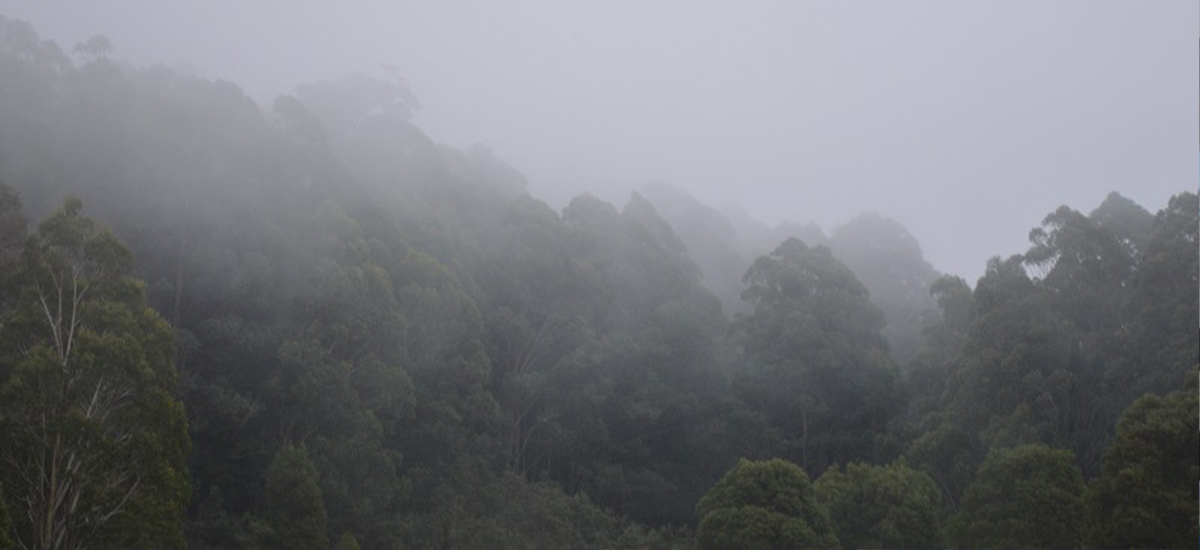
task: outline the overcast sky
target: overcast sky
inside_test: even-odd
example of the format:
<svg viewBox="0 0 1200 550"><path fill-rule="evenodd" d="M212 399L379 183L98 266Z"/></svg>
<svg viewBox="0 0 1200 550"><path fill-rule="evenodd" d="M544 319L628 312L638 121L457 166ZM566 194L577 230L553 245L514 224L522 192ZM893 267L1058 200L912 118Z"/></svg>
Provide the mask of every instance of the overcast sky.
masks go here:
<svg viewBox="0 0 1200 550"><path fill-rule="evenodd" d="M386 78L394 66L423 104L414 121L436 140L459 147L483 142L529 178L532 193L558 207L584 189L622 205L631 189L651 179L672 183L720 208L736 205L768 223L814 220L827 230L865 210L896 217L918 237L935 268L967 276L972 284L989 256L1022 252L1028 230L1061 203L1088 212L1114 189L1155 211L1174 193L1197 187L1200 5L1196 0L1126 1L883 1L877 2L521 1L129 1L0 0L0 14L25 20L67 50L95 33L109 36L119 57L137 66L163 63L234 82L263 104L296 85L359 71Z"/></svg>

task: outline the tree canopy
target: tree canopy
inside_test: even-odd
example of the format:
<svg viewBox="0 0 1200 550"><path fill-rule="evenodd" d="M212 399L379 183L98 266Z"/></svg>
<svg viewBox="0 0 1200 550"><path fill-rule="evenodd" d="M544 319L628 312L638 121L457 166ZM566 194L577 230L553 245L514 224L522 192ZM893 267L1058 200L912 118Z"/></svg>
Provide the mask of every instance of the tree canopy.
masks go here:
<svg viewBox="0 0 1200 550"><path fill-rule="evenodd" d="M825 508L818 503L808 476L796 465L779 459L757 462L742 459L715 484L697 504L697 547L701 549L715 549L736 548L780 550L786 548L838 548L838 540Z"/></svg>
<svg viewBox="0 0 1200 550"><path fill-rule="evenodd" d="M0 333L5 348L0 358L0 435L6 443L0 453L7 467L2 470L6 499L21 517L33 520L16 525L19 544L42 548L78 548L97 543L134 548L183 547L183 514L190 490L187 460L190 444L183 407L174 394L178 379L173 362L174 352L171 328L145 302L142 283L128 275L133 261L128 249L107 229L81 215L82 202L71 197L28 238L9 301L13 308Z"/></svg>
<svg viewBox="0 0 1200 550"><path fill-rule="evenodd" d="M1198 537L1197 525L1200 478L1200 412L1198 408L1197 371L1193 368L1184 387L1163 397L1147 394L1133 403L1123 414L1117 428L1116 438L1104 454L1100 476L1092 480L1086 499L1088 510L1087 545L1098 548L1181 548L1190 546Z"/></svg>
<svg viewBox="0 0 1200 550"><path fill-rule="evenodd" d="M1024 445L1008 449L1000 449L990 452L980 467L976 479L967 489L960 509L949 528L950 539L957 548L1077 548L1081 540L1084 482L1082 473L1070 451L1052 449L1042 445Z"/></svg>
<svg viewBox="0 0 1200 550"><path fill-rule="evenodd" d="M903 460L884 466L874 466L858 463L829 468L814 484L817 501L826 507L843 549L872 548L937 548L941 542L941 490L927 474L913 469Z"/></svg>
<svg viewBox="0 0 1200 550"><path fill-rule="evenodd" d="M876 459L872 434L880 433L899 408L898 373L887 353L887 344L880 331L884 323L882 312L869 301L866 289L824 246L810 248L797 239L788 239L770 255L758 258L748 271L743 296L753 310L738 319L735 326L743 357L754 369L742 388L746 401L758 403L777 440L772 450L818 472L832 463Z"/></svg>
<svg viewBox="0 0 1200 550"><path fill-rule="evenodd" d="M1194 539L1159 536L1195 531L1195 387L1176 391L1200 362L1196 193L1182 192L1153 212L1114 192L1092 211L1049 204L1024 253L991 259L977 282L932 270L911 232L883 215L867 214L825 233L812 222L771 226L654 185L615 203L585 193L557 207L538 199L519 172L482 144L461 149L437 143L415 123L419 103L402 80L356 75L307 84L263 106L233 83L123 62L108 40L87 41L73 58L22 22L0 17L0 180L0 290L0 513L0 546L35 547L339 547L672 548L793 545L817 547L976 545L1176 546Z"/></svg>

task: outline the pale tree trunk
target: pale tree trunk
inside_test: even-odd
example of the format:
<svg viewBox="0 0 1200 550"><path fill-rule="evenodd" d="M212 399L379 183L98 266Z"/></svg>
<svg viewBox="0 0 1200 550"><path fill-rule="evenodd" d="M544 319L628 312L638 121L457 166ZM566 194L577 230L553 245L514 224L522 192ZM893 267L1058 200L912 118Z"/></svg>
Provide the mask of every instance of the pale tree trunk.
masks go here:
<svg viewBox="0 0 1200 550"><path fill-rule="evenodd" d="M509 457L509 468L523 476L527 473L529 462L527 455L528 444L545 419L539 412L541 401L537 395L528 395L522 392L518 395L509 396L504 400L503 404L509 415L508 439ZM506 344L510 351L507 362L506 376L523 377L533 372L539 362L539 356L546 336L552 328L548 319L544 319L536 333L529 335L506 335Z"/></svg>
<svg viewBox="0 0 1200 550"><path fill-rule="evenodd" d="M18 496L30 525L29 540L17 540L20 547L33 550L77 549L89 544L89 536L122 511L127 503L138 491L141 475L139 464L128 461L115 470L102 466L98 450L88 441L89 433L105 438L119 446L129 444L135 433L112 424L111 416L132 403L136 392L129 384L110 379L101 373L87 372L72 362L72 355L84 326L83 303L89 289L82 262L75 262L69 268L61 271L45 268L45 279L36 280L37 299L55 356L57 373L53 397L38 410L25 410L26 417L13 419L23 429L29 444L22 448L9 448L2 451L6 465L24 479L28 494ZM66 421L78 423L77 430L65 431L60 423ZM101 498L85 498L88 489L100 491Z"/></svg>

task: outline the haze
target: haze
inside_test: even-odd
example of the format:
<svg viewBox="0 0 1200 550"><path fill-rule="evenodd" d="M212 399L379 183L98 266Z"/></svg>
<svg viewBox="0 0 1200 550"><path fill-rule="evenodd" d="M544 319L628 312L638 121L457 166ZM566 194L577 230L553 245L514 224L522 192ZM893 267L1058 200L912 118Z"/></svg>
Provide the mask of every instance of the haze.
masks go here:
<svg viewBox="0 0 1200 550"><path fill-rule="evenodd" d="M234 82L263 105L301 83L335 78L352 71L405 79L423 106L413 120L436 140L460 147L482 142L527 176L532 194L558 208L584 190L621 203L632 189L652 180L668 182L721 209L741 208L766 223L815 221L827 231L863 211L879 211L909 227L936 268L975 280L989 255L1022 252L1028 230L1061 203L1088 212L1114 189L1155 212L1175 193L1196 186L1199 5L1194 1L1135 2L873 2L869 3L557 2L109 2L5 0L0 13L28 21L44 36L68 48L97 33L110 37L118 57L139 66L161 63Z"/></svg>

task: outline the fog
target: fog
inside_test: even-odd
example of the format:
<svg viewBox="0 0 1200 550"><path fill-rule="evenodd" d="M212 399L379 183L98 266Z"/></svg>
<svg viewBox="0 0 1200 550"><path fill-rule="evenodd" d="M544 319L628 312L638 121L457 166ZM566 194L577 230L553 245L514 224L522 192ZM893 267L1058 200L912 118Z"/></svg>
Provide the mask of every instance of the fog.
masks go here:
<svg viewBox="0 0 1200 550"><path fill-rule="evenodd" d="M5 16L28 20L42 36L69 47L97 33L110 37L118 57L140 67L162 63L207 77L231 80L263 105L297 85L357 71L406 81L422 104L413 121L434 139L460 148L481 142L528 177L531 193L558 208L583 190L616 202L647 181L666 181L721 209L739 207L766 223L814 221L827 230L864 211L878 211L901 222L917 237L933 267L975 280L989 255L1023 252L1027 231L1061 203L1089 212L1113 189L1155 211L1174 193L1196 186L1199 7L1196 2L872 2L868 3L558 2L110 2L6 0L0 8Z"/></svg>
<svg viewBox="0 0 1200 550"><path fill-rule="evenodd" d="M1192 3L922 2L721 5L675 0L570 6L566 3L334 2L0 2L0 442L0 548L77 546L91 540L122 548L968 548L1188 548L1197 537L1200 232L1196 137L1200 7Z"/></svg>

